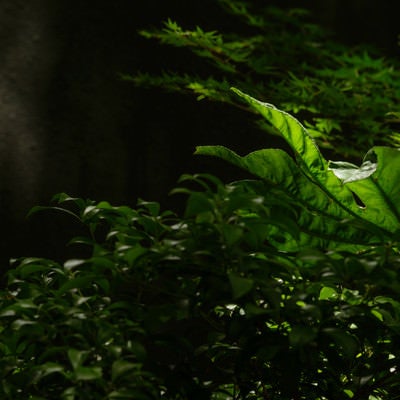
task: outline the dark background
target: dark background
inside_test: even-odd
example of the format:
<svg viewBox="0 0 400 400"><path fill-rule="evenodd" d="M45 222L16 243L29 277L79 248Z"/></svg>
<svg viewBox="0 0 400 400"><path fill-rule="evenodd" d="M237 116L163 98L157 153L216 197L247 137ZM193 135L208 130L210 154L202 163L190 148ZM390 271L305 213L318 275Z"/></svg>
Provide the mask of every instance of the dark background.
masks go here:
<svg viewBox="0 0 400 400"><path fill-rule="evenodd" d="M249 139L248 131L254 128L248 117L226 106L197 101L192 98L150 90L139 89L119 79L119 73L133 73L138 70L151 72L174 66L189 70L205 67L196 63L196 57L144 40L137 35L137 29L160 25L168 16L188 27L199 25L207 29L231 30L235 28L234 21L221 12L213 0L106 1L50 0L0 0L0 220L1 224L0 265L5 271L10 257L31 256L62 258L69 256L65 244L70 237L77 234L81 228L65 217L51 212L26 219L26 214L33 205L49 203L51 197L58 192L66 192L71 195L133 206L138 197L161 201L164 207L178 207L180 203L167 195L182 172L212 172L227 180L235 174L227 166L219 162L192 156L194 146L202 144L224 144L243 153L267 144L262 134L254 131ZM398 57L397 30L400 2L379 0L270 1L254 0L259 3L287 6L306 6L313 10L316 20L333 31L338 39L350 44L365 42L378 46L387 55Z"/></svg>

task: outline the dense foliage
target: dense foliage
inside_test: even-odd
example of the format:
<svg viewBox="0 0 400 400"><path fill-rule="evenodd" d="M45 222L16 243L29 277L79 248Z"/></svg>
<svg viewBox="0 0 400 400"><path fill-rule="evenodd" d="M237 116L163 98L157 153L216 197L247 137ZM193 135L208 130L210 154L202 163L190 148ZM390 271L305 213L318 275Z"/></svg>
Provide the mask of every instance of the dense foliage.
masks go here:
<svg viewBox="0 0 400 400"><path fill-rule="evenodd" d="M72 243L89 246L89 257L67 260L63 265L47 259L30 258L18 260L9 272L7 288L0 295L0 394L3 399L168 399L341 400L345 398L394 400L399 390L398 370L400 330L400 259L397 244L399 192L395 190L398 149L373 148L376 158L359 168L347 163L327 164L301 124L291 116L236 90L250 105L258 110L275 126L280 129L296 155L295 161L280 150L261 150L243 158L222 147L202 147L197 152L221 156L251 171L257 179L224 184L210 175L183 176L175 193L187 195L185 215L179 218L170 212L160 212L159 204L141 201L136 209L73 198L63 194L56 197L57 208L69 213L87 227L88 236L73 239ZM365 204L358 205L350 190L358 194ZM380 219L378 207L387 207ZM379 189L382 197L374 199Z"/></svg>
<svg viewBox="0 0 400 400"><path fill-rule="evenodd" d="M348 47L335 42L322 28L312 22L306 10L256 6L257 2L250 2L238 0L217 0L218 4L226 11L226 19L232 18L233 31L226 32L208 31L198 26L194 29L186 28L172 20L166 21L163 29L146 30L140 33L147 38L154 39L165 45L179 47L193 53L198 60L195 68L178 66L170 62L167 71L160 71L159 75L144 73L125 77L140 86L152 86L179 93L193 93L200 99L204 98L243 107L229 90L231 86L238 87L258 98L272 103L293 114L305 125L320 147L327 148L345 157L354 156L359 157L365 150L376 144L391 145L399 143L399 137L396 131L399 120L398 100L400 92L400 76L397 61L385 58L373 49L366 47ZM277 133L261 120L259 125L268 133ZM209 69L197 68L205 59L209 62Z"/></svg>
<svg viewBox="0 0 400 400"><path fill-rule="evenodd" d="M172 194L186 197L184 215L162 210L158 203L139 201L135 208L58 195L52 207L34 207L33 212L51 208L67 213L84 227L88 235L72 238L77 256L62 263L42 258L15 259L7 275L8 283L0 293L0 398L13 400L78 399L201 400L396 400L400 391L398 375L400 352L400 256L399 252L400 200L400 151L392 147L375 146L367 153L360 167L344 161L326 161L313 140L340 153L356 155L375 142L392 143L396 137L384 117L389 110L397 118L395 101L399 92L398 73L387 60L344 48L327 40L316 26L304 22L303 10L292 10L286 14L272 7L253 15L244 2L219 0L221 5L252 27L250 36L186 30L168 20L165 30L142 33L175 46L190 47L196 54L213 62L220 79L166 74L160 78L141 75L132 78L139 84L160 85L170 89L194 91L197 95L233 104L264 117L259 126L283 136L291 150L290 154L278 149L264 149L242 156L222 146L198 146L196 154L219 157L249 172L255 178L226 184L210 174L184 175ZM229 90L230 82L260 98L267 97L304 121L235 89Z"/></svg>

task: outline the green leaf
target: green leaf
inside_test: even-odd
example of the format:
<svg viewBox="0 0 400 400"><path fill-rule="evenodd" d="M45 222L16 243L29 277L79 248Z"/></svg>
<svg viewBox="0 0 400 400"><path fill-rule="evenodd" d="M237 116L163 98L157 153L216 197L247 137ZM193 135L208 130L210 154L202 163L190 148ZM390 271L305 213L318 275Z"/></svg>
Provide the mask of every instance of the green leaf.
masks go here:
<svg viewBox="0 0 400 400"><path fill-rule="evenodd" d="M280 132L294 152L296 160L302 163L302 168L311 176L318 176L322 171L326 170L327 163L321 154L316 144L303 125L291 115L278 109L273 105L259 101L235 88L231 88L237 95L242 98L252 107L256 110L276 128Z"/></svg>
<svg viewBox="0 0 400 400"><path fill-rule="evenodd" d="M74 370L75 370L84 363L85 359L87 358L88 352L89 351L83 351L76 349L69 349L67 353L68 355L69 360Z"/></svg>
<svg viewBox="0 0 400 400"><path fill-rule="evenodd" d="M137 204L139 205L137 206L142 206L147 209L151 216L157 217L159 215L160 211L160 204L156 202L151 202L145 201L140 199Z"/></svg>
<svg viewBox="0 0 400 400"><path fill-rule="evenodd" d="M232 273L228 275L233 295L233 299L237 299L243 296L252 290L254 283L255 282L251 279L242 277Z"/></svg>
<svg viewBox="0 0 400 400"><path fill-rule="evenodd" d="M213 205L206 193L197 192L193 192L188 198L185 213L186 217L196 216L200 214L207 213L212 213L214 210Z"/></svg>
<svg viewBox="0 0 400 400"><path fill-rule="evenodd" d="M227 224L225 224L221 226L221 230L225 241L228 246L232 246L236 243L242 238L243 234L243 230L241 227L233 225Z"/></svg>
<svg viewBox="0 0 400 400"><path fill-rule="evenodd" d="M117 381L118 379L132 371L137 370L138 368L138 364L136 364L123 360L116 360L112 365L112 367L111 378L113 382Z"/></svg>
<svg viewBox="0 0 400 400"><path fill-rule="evenodd" d="M71 270L84 264L87 263L87 260L81 259L68 259L64 264L64 268L68 270Z"/></svg>
<svg viewBox="0 0 400 400"><path fill-rule="evenodd" d="M346 389L342 391L350 398L353 398L354 396L354 395L353 391L349 390L350 389Z"/></svg>
<svg viewBox="0 0 400 400"><path fill-rule="evenodd" d="M96 276L92 275L88 276L85 276L73 278L68 281L59 288L57 292L58 295L61 295L68 291L72 289L77 289L88 288L92 286Z"/></svg>
<svg viewBox="0 0 400 400"><path fill-rule="evenodd" d="M24 279L28 278L30 275L34 275L38 272L49 271L49 266L47 265L42 265L38 263L37 264L33 263L34 264L23 265L19 266L18 269L21 278Z"/></svg>
<svg viewBox="0 0 400 400"><path fill-rule="evenodd" d="M28 326L30 327L30 330L33 326L37 325L37 322L35 321L21 319L17 319L13 321L12 325L11 325L13 329L18 330L19 330Z"/></svg>
<svg viewBox="0 0 400 400"><path fill-rule="evenodd" d="M146 358L147 354L147 352L145 346L141 343L137 341L132 341L130 345L130 350L137 360L141 362L144 362Z"/></svg>
<svg viewBox="0 0 400 400"><path fill-rule="evenodd" d="M102 376L102 368L100 367L88 367L78 366L74 371L74 378L79 381L83 381L100 379Z"/></svg>
<svg viewBox="0 0 400 400"><path fill-rule="evenodd" d="M319 295L319 300L335 300L338 298L338 294L336 290L333 288L325 286L325 287L322 288Z"/></svg>
<svg viewBox="0 0 400 400"><path fill-rule="evenodd" d="M133 266L136 260L148 252L148 250L138 244L127 250L123 252L123 256L129 266Z"/></svg>
<svg viewBox="0 0 400 400"><path fill-rule="evenodd" d="M64 371L64 366L60 364L52 362L48 362L38 366L33 369L34 373L33 383L37 384L41 379L48 375L55 373L63 373Z"/></svg>
<svg viewBox="0 0 400 400"><path fill-rule="evenodd" d="M378 311L378 309L371 309L371 313L382 322L384 322L384 318L381 312Z"/></svg>
<svg viewBox="0 0 400 400"><path fill-rule="evenodd" d="M74 400L76 395L76 389L73 385L73 387L68 387L70 388L65 389L61 395L61 400Z"/></svg>

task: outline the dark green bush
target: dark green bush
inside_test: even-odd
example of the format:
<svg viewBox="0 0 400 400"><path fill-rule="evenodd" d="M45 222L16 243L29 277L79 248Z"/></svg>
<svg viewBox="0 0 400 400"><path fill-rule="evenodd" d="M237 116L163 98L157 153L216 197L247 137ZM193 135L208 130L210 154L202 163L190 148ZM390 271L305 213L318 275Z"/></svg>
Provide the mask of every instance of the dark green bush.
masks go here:
<svg viewBox="0 0 400 400"><path fill-rule="evenodd" d="M1 293L0 316L0 394L3 399L286 399L394 399L400 385L397 376L400 330L399 275L400 259L394 245L382 244L360 254L306 248L294 253L279 250L284 235L297 235L296 219L302 207L277 190L259 181L242 181L226 185L211 176L184 176L191 189L181 188L174 191L188 195L185 215L181 219L169 212L161 212L157 203L140 202L137 208L114 207L106 202L96 203L61 195L56 199L67 212L72 213L87 227L88 237L75 238L73 242L89 246L92 254L88 259L70 259L62 265L46 259L24 259L16 261L8 276L8 287Z"/></svg>

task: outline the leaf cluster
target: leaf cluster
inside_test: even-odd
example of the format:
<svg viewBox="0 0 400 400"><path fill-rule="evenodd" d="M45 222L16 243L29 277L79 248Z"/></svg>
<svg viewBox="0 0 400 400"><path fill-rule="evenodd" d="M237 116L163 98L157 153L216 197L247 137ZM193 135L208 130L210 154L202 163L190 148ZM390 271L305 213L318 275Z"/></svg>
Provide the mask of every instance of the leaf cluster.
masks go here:
<svg viewBox="0 0 400 400"><path fill-rule="evenodd" d="M198 99L206 99L227 103L234 106L243 107L229 91L229 86L238 87L260 99L265 99L292 113L308 127L310 133L320 145L346 157L360 155L364 149L376 144L394 144L398 143L397 119L392 116L398 111L397 102L400 92L398 66L395 61L380 56L372 49L347 47L334 42L318 25L310 22L310 17L305 10L297 9L284 10L276 7L257 7L251 2L218 0L219 5L236 21L236 30L232 32L207 31L200 28L185 29L177 22L170 20L166 21L163 29L141 31L144 37L157 40L164 45L186 48L195 54L199 61L208 60L210 64L209 74L199 74L198 70L181 73L162 71L159 76L142 73L123 76L137 85L159 87L170 91L195 94ZM272 134L271 127L261 120L260 127Z"/></svg>

